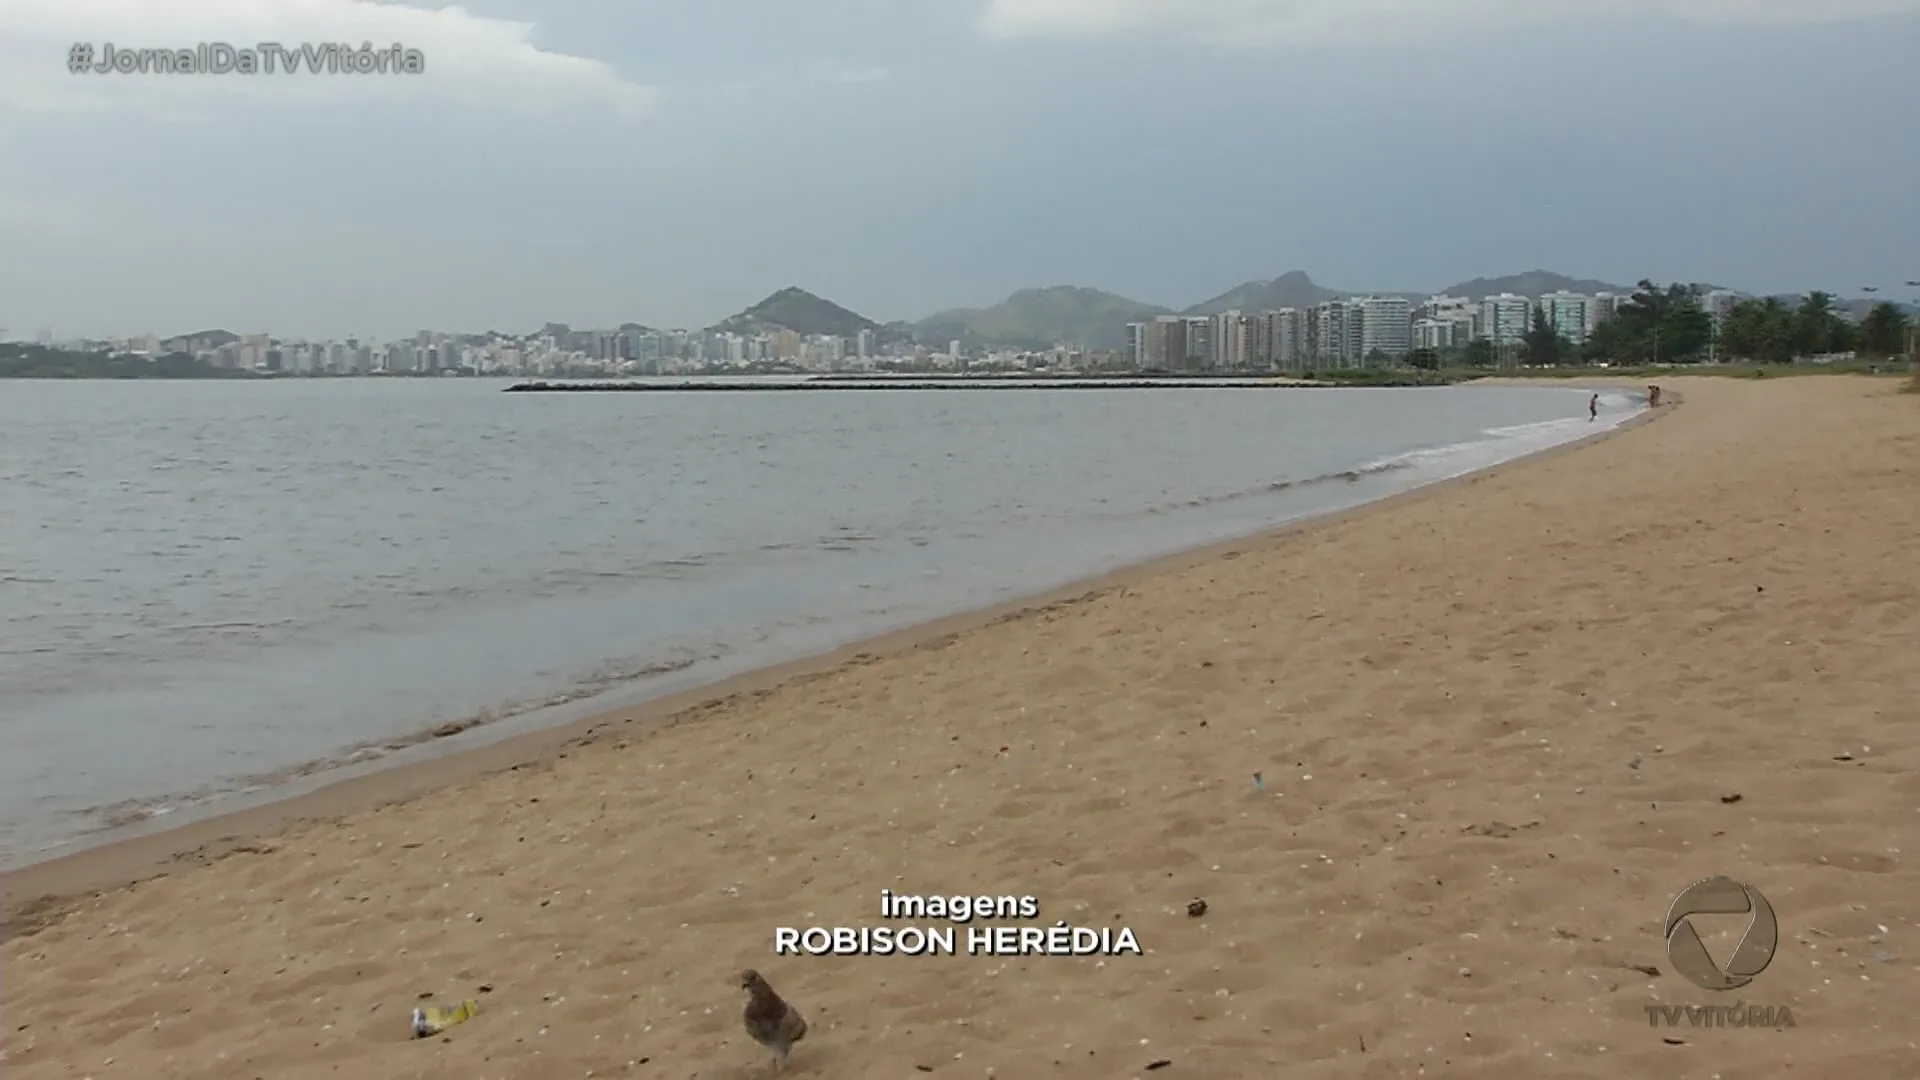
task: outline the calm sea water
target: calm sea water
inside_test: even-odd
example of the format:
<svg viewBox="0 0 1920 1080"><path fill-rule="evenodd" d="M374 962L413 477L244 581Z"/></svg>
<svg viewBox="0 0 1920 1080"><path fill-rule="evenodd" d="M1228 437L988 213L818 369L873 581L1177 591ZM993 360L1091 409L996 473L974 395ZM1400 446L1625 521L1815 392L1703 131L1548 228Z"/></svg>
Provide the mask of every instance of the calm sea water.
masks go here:
<svg viewBox="0 0 1920 1080"><path fill-rule="evenodd" d="M677 689L1161 554L1367 500L1591 433L1626 418L1638 403L1608 393L1600 425L1587 422L1585 391L1571 389L960 391L509 395L487 380L253 383L0 383L0 860L16 863L90 833L269 789L324 767L438 751ZM405 751L410 735L480 715L494 722Z"/></svg>

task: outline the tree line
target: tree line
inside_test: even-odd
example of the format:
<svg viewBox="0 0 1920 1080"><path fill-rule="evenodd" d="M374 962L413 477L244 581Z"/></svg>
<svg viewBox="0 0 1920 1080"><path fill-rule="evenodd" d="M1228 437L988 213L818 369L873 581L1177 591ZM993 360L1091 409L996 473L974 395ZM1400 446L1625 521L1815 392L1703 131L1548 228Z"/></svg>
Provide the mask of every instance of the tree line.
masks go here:
<svg viewBox="0 0 1920 1080"><path fill-rule="evenodd" d="M1783 364L1800 357L1849 352L1882 359L1906 353L1913 321L1896 303L1879 302L1857 323L1842 316L1831 293L1811 292L1793 307L1778 298L1740 299L1722 316L1718 329L1703 305L1704 286L1674 283L1663 286L1643 278L1629 298L1578 345L1554 325L1542 302L1533 305L1529 326L1518 345L1501 351L1489 340L1476 340L1450 356L1420 349L1410 358L1416 367L1438 367L1450 362L1472 367L1493 367L1504 361L1530 365L1692 363L1714 359Z"/></svg>
<svg viewBox="0 0 1920 1080"><path fill-rule="evenodd" d="M217 367L186 354L172 353L150 358L143 356L102 352L79 352L34 344L0 343L0 378L85 379L176 379L253 377L253 373Z"/></svg>

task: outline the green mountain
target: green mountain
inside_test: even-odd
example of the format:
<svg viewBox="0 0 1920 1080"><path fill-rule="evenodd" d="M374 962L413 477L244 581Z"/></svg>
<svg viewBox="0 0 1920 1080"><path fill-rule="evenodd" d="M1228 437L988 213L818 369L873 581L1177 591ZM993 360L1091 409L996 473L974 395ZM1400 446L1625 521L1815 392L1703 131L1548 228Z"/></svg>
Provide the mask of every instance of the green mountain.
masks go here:
<svg viewBox="0 0 1920 1080"><path fill-rule="evenodd" d="M973 348L1045 349L1064 342L1100 351L1123 348L1126 324L1169 314L1171 310L1095 289L1069 286L1022 289L991 307L954 309L930 316L912 325L915 340L937 346L956 339Z"/></svg>
<svg viewBox="0 0 1920 1080"><path fill-rule="evenodd" d="M1183 313L1190 315L1210 315L1232 310L1249 313L1303 307L1355 295L1319 286L1304 271L1294 270L1267 281L1249 281L1210 299L1186 309Z"/></svg>
<svg viewBox="0 0 1920 1080"><path fill-rule="evenodd" d="M831 335L851 338L863 330L881 330L880 324L797 287L789 286L774 293L759 302L710 328L714 332L729 332L749 335L786 329L802 335Z"/></svg>
<svg viewBox="0 0 1920 1080"><path fill-rule="evenodd" d="M1477 278L1442 289L1442 294L1478 300L1504 293L1535 297L1559 291L1591 295L1602 292L1631 295L1633 287L1607 283L1599 280L1571 278L1557 273L1536 269L1513 275L1495 278Z"/></svg>

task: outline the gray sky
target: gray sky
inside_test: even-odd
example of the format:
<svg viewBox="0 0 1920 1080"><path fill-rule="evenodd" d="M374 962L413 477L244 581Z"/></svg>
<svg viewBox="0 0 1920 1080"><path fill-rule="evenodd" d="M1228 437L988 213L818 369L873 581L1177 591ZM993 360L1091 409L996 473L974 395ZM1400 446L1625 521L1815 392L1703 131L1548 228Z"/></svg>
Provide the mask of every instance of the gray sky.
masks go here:
<svg viewBox="0 0 1920 1080"><path fill-rule="evenodd" d="M1297 267L1333 288L1422 289L1538 267L1605 279L1700 279L1754 291L1840 290L1920 279L1920 0L599 0L477 0L441 10L342 0L0 0L0 323L8 335L167 333L207 327L319 336L618 323L703 326L791 283L883 320L996 301L1017 287L1080 283L1176 306ZM65 60L74 41L123 47L340 41L416 46L427 58L423 75L70 75Z"/></svg>

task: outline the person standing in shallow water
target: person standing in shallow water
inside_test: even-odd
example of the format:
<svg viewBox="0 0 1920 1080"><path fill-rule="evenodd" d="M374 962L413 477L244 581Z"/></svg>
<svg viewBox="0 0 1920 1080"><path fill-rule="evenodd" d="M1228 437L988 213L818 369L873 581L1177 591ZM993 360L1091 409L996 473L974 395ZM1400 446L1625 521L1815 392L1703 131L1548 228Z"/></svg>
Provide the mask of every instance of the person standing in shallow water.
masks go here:
<svg viewBox="0 0 1920 1080"><path fill-rule="evenodd" d="M1590 422L1598 419L1597 418L1599 395L1595 393L1591 395L1589 404L1590 418Z"/></svg>

